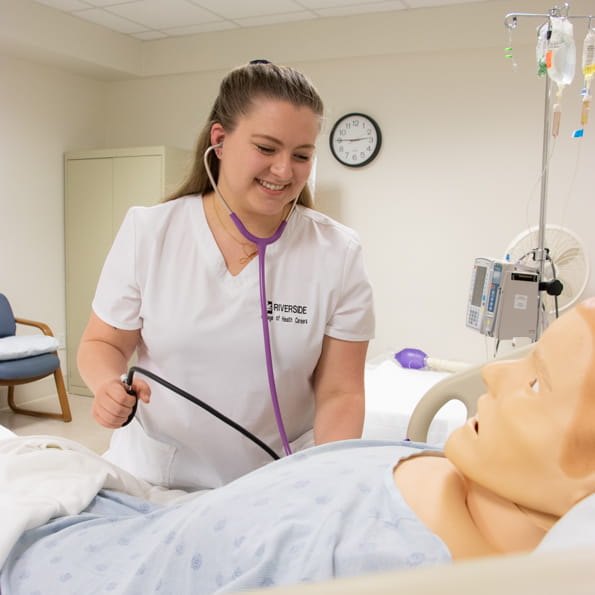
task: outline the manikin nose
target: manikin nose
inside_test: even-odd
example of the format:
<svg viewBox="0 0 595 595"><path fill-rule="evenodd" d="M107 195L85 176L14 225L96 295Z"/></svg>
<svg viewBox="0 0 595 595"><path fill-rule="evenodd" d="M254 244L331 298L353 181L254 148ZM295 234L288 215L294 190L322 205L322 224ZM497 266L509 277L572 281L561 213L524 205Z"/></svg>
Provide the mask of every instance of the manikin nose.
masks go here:
<svg viewBox="0 0 595 595"><path fill-rule="evenodd" d="M502 390L506 383L510 382L514 374L515 366L519 362L507 361L501 361L497 362L493 362L485 365L482 371L482 378L488 390L488 393L493 397L497 397Z"/></svg>

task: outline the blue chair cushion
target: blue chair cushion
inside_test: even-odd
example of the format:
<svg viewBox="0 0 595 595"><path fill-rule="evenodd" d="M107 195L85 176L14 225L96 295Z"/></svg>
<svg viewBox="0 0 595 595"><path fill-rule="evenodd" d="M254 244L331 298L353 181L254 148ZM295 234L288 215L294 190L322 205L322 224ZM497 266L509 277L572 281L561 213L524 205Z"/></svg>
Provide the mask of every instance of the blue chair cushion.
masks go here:
<svg viewBox="0 0 595 595"><path fill-rule="evenodd" d="M53 353L49 353L20 359L0 361L0 380L6 381L13 380L21 380L25 379L45 376L52 373L60 367L60 361L57 355Z"/></svg>

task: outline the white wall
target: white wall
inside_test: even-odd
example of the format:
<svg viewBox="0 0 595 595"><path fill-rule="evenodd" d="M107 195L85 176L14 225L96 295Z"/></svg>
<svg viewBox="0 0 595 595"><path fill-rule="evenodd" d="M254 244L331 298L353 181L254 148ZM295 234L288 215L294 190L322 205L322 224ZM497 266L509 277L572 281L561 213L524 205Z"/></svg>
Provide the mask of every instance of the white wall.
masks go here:
<svg viewBox="0 0 595 595"><path fill-rule="evenodd" d="M46 322L58 334L65 334L63 191L63 152L83 146L100 146L104 145L105 100L106 84L26 61L0 54L0 177L2 189L0 196L0 292L5 293L11 302L16 316ZM46 380L18 389L18 394L25 397L42 395L52 391L53 380ZM22 332L37 332L30 329L20 327ZM0 389L0 396L4 397L6 389Z"/></svg>
<svg viewBox="0 0 595 595"><path fill-rule="evenodd" d="M435 357L480 361L487 355L486 340L463 325L472 263L475 256L500 256L515 235L538 221L543 123L544 81L535 76L535 29L539 20L521 19L512 39L518 70L503 55L507 41L502 19L507 12L547 12L551 5L537 0L496 1L434 9L377 14L216 33L132 45L82 20L78 39L63 37L58 48L43 38L34 52L27 52L17 7L40 10L28 0L0 0L0 4L14 8L12 28L19 27L21 40L6 50L7 28L0 27L0 172L4 191L0 196L0 290L8 294L20 315L44 319L64 333L64 286L62 203L62 152L73 149L163 144L191 148L223 74L230 67L258 56L299 67L314 80L327 104L327 122L319 143L317 198L319 208L356 229L363 240L367 264L375 290L378 330L369 355L404 347L419 347ZM590 236L595 213L592 165L595 161L595 114L581 141L569 137L578 124L580 77L564 95L561 136L557 139L549 170L548 222L567 225L586 242L591 262L595 262L595 245ZM353 170L335 163L328 150L328 133L335 119L351 110L369 113L380 123L384 137L382 152L372 166ZM585 0L572 3L571 14L587 14L593 3ZM577 23L576 36L580 49L586 28ZM97 47L114 39L106 58ZM591 281L586 294L595 295L595 280ZM41 6L40 20L48 18L47 8ZM70 18L64 25L69 32L75 25Z"/></svg>
<svg viewBox="0 0 595 595"><path fill-rule="evenodd" d="M493 342L465 327L466 304L473 261L476 256L502 257L513 237L539 221L545 82L536 76L534 32L541 20L521 20L512 40L517 69L504 57L506 41L503 16L514 9L508 1L441 9L334 20L333 38L325 40L333 49L319 51L330 55L340 46L354 52L357 29L376 49L378 55L300 60L294 39L321 38L310 31L311 23L289 25L288 43L280 49L262 47L262 33L254 34L253 46L244 32L239 49L230 33L217 47L217 64L228 61L224 69L207 70L208 58L188 54L188 39L174 40L164 50L178 74L117 82L110 86L108 142L114 145L161 142L191 148L226 68L256 56L278 60L278 52L295 59L287 61L313 78L327 105L327 124L320 139L317 184L317 206L357 230L362 237L377 307L377 337L370 347L370 356L405 347L417 347L436 357L480 361L493 353ZM582 141L569 138L579 121L581 76L564 95L562 127L549 168L548 222L567 225L587 242L591 260L595 262L595 246L590 240L590 226L595 217L591 166L595 158L595 120ZM385 140L380 155L372 165L362 169L349 169L335 162L328 151L328 134L334 120L348 111L362 111L373 116L381 124ZM397 34L377 41L371 36L388 22ZM577 41L580 48L586 25L577 25ZM595 282L590 283L587 294L595 294ZM161 71L164 63L155 61L155 70ZM198 72L181 73L193 65ZM423 35L412 36L411 26Z"/></svg>

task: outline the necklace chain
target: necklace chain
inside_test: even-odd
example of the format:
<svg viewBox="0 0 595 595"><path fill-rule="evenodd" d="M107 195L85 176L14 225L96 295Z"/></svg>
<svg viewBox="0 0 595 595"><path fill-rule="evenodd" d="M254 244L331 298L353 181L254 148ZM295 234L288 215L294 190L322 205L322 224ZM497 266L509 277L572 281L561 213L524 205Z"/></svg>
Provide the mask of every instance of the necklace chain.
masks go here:
<svg viewBox="0 0 595 595"><path fill-rule="evenodd" d="M240 246L245 255L239 259L239 263L243 265L250 261L258 254L258 250L252 242L239 240L228 228L228 227L222 218L217 207L217 200L215 196L213 199L213 207L218 220L225 233L237 244Z"/></svg>

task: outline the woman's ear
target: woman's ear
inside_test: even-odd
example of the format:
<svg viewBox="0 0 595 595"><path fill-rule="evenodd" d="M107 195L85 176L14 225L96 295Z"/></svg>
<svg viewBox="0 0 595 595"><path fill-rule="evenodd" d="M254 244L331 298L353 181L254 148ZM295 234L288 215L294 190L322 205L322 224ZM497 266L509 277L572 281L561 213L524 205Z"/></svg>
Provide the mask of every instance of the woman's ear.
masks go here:
<svg viewBox="0 0 595 595"><path fill-rule="evenodd" d="M225 135L225 131L220 123L215 123L211 126L210 137L210 141L211 145L219 145L223 144L223 142ZM220 157L220 150L217 150L216 153Z"/></svg>

